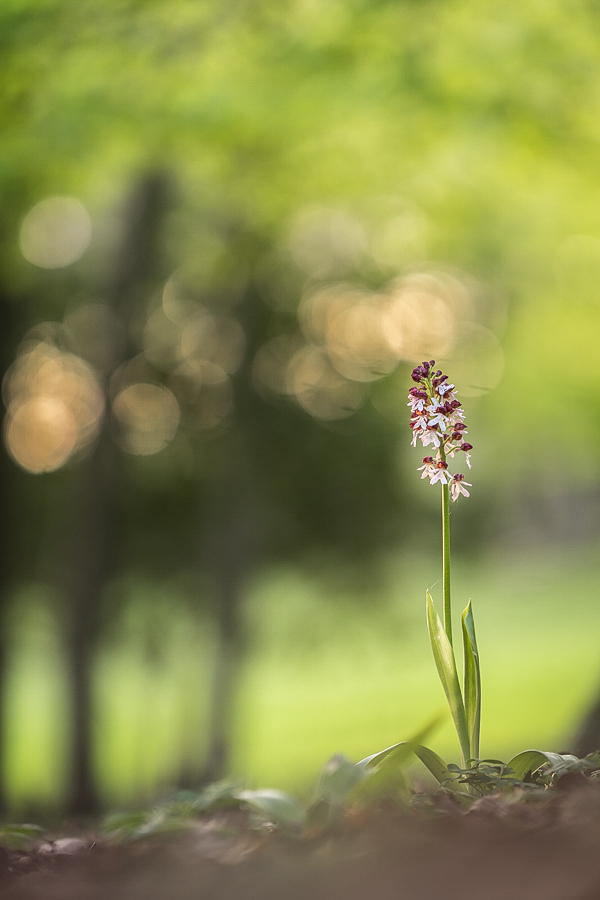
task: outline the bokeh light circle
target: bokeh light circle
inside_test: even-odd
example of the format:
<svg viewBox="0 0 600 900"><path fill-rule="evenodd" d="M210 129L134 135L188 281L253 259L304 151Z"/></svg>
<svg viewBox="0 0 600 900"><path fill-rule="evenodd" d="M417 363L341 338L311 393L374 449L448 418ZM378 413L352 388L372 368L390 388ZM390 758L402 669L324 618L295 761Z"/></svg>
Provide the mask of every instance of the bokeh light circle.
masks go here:
<svg viewBox="0 0 600 900"><path fill-rule="evenodd" d="M169 444L176 434L180 418L180 408L177 400L171 391L162 385L139 382L124 388L116 397L113 403L113 412L122 429L121 443L124 449L135 455L151 455L157 453Z"/></svg>
<svg viewBox="0 0 600 900"><path fill-rule="evenodd" d="M89 246L92 233L92 223L88 212L81 202L74 197L64 196L54 196L42 200L29 210L22 223L20 231L20 248L25 259L38 267L52 269L68 266L78 260Z"/></svg>
<svg viewBox="0 0 600 900"><path fill-rule="evenodd" d="M12 457L23 469L34 474L56 470L66 462L75 449L78 434L77 423L73 414L66 403L58 397L48 396L36 396L15 402L9 409L5 424L5 443Z"/></svg>

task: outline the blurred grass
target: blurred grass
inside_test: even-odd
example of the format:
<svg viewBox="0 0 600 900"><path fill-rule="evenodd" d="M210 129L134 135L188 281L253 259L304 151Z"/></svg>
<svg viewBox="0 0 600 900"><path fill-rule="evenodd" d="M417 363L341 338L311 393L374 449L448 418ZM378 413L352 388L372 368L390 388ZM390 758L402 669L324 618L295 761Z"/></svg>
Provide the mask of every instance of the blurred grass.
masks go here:
<svg viewBox="0 0 600 900"><path fill-rule="evenodd" d="M232 774L254 786L274 786L302 792L310 785L323 762L336 751L357 759L409 736L445 704L428 645L424 613L425 587L440 599L436 559L412 554L389 563L385 590L378 596L347 596L351 591L282 569L254 584L246 609L250 644L238 701ZM454 601L457 613L472 596L481 655L484 686L482 754L504 758L529 746L564 751L577 721L600 683L600 607L596 553L564 550L559 554L497 554L482 562L454 565ZM98 765L107 802L113 804L150 798L159 785L173 783L182 756L192 768L202 754L212 650L210 629L172 585L151 585L140 580L132 588L124 615L122 635L101 652L97 667L97 705ZM14 806L56 802L65 784L60 761L65 738L66 704L56 627L44 604L44 588L30 586L21 595L14 627L14 651L8 687L8 769ZM456 759L459 752L449 719L429 743L443 755Z"/></svg>

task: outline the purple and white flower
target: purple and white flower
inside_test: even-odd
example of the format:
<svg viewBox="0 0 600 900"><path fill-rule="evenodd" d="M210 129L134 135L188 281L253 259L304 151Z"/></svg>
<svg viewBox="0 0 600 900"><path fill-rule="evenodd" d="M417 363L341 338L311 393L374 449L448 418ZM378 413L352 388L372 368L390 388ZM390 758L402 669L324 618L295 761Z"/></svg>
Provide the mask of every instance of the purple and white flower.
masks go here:
<svg viewBox="0 0 600 900"><path fill-rule="evenodd" d="M416 470L422 472L421 478L431 477L435 474L436 470L436 464L434 460L431 456L427 456L422 459L423 465Z"/></svg>
<svg viewBox="0 0 600 900"><path fill-rule="evenodd" d="M423 464L419 469L422 479L429 478L430 484L439 483L448 488L454 501L461 495L469 497L466 487L471 487L462 474L452 475L448 470L448 459L453 459L456 454L464 452L467 466L471 468L470 452L473 446L464 439L467 433L462 406L455 393L455 386L440 370L434 371L435 361L430 359L416 366L412 373L412 379L415 384L409 391L408 405L411 409L411 428L413 432L412 445L416 446L419 439L424 447L432 446L436 452L435 456L423 457Z"/></svg>
<svg viewBox="0 0 600 900"><path fill-rule="evenodd" d="M413 419L414 425L417 429L425 430L433 423L428 419L426 415L421 414L417 414L415 418Z"/></svg>
<svg viewBox="0 0 600 900"><path fill-rule="evenodd" d="M441 441L439 436L435 429L429 428L420 433L415 431L415 435L421 439L423 446L428 446L432 443L435 448L441 447ZM414 446L416 446L415 442Z"/></svg>
<svg viewBox="0 0 600 900"><path fill-rule="evenodd" d="M440 459L435 465L435 469L434 473L430 478L430 484L434 484L438 482L442 484L449 484L453 478L447 471L447 463Z"/></svg>
<svg viewBox="0 0 600 900"><path fill-rule="evenodd" d="M450 483L450 489L452 500L455 501L462 494L467 497L471 496L466 489L467 486L473 486L469 483L464 481L464 476L461 474L454 474Z"/></svg>
<svg viewBox="0 0 600 900"><path fill-rule="evenodd" d="M430 427L435 426L439 427L443 431L447 430L448 424L448 420L446 416L441 412L437 412L433 406L430 406L426 408L428 412L432 413L432 417L429 419L428 426Z"/></svg>

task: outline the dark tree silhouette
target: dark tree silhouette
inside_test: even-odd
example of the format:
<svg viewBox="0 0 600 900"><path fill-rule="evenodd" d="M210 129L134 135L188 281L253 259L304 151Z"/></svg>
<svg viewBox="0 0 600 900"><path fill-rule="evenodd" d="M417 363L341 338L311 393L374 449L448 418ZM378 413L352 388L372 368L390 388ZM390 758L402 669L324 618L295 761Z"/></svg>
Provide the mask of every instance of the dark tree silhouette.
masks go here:
<svg viewBox="0 0 600 900"><path fill-rule="evenodd" d="M73 815L96 813L100 805L93 759L92 665L100 634L101 606L106 587L118 564L119 537L121 532L120 504L122 454L115 445L109 432L110 415L106 415L97 443L75 473L71 520L72 531L65 578L66 656L71 700L72 732L68 809ZM171 180L162 172L148 175L140 179L129 199L124 215L122 241L105 295L122 324L123 333L127 335L131 310L135 303L163 273L160 265L164 219L171 205L173 190ZM123 357L115 362L122 363L133 351L128 341L124 341Z"/></svg>

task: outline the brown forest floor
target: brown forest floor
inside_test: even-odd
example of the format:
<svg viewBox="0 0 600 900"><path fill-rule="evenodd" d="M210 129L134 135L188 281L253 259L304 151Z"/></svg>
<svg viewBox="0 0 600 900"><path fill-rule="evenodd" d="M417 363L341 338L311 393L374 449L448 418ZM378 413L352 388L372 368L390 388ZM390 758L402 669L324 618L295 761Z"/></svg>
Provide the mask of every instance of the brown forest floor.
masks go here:
<svg viewBox="0 0 600 900"><path fill-rule="evenodd" d="M439 900L600 900L600 782L574 777L536 803L498 795L480 799L465 814L448 799L435 800L430 808L406 811L391 807L348 812L337 829L307 837L290 837L253 829L241 811L224 811L200 817L186 834L113 845L87 832L84 837L37 841L28 852L3 851L0 861L0 896L9 900L199 900Z"/></svg>

